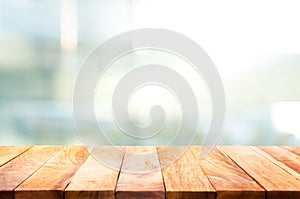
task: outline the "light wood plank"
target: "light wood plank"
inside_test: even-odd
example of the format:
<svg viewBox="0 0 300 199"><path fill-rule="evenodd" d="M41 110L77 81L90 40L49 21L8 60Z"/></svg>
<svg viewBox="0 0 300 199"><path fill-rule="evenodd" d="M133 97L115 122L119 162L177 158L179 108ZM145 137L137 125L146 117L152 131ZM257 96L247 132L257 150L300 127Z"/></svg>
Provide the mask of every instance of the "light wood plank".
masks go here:
<svg viewBox="0 0 300 199"><path fill-rule="evenodd" d="M61 147L43 146L35 146L30 149L24 153L23 153L17 157L1 167L0 168L0 199L13 199L13 190L21 183L27 178L31 175L39 168L48 160L53 156L53 154L61 149Z"/></svg>
<svg viewBox="0 0 300 199"><path fill-rule="evenodd" d="M283 148L292 152L300 156L300 146L283 146L280 148Z"/></svg>
<svg viewBox="0 0 300 199"><path fill-rule="evenodd" d="M115 199L115 188L117 183L119 172L123 158L124 152L120 149L116 147L97 147L93 149L92 153L95 157L89 156L85 163L81 167L76 173L72 179L71 183L68 186L65 191L65 198L68 199L106 199ZM106 165L109 164L109 166Z"/></svg>
<svg viewBox="0 0 300 199"><path fill-rule="evenodd" d="M15 191L15 198L18 199L63 199L64 195L64 190L70 182L72 177L78 169L83 163L85 161L89 154L86 148L82 146L69 146L65 147L61 150L52 158L29 178L18 187Z"/></svg>
<svg viewBox="0 0 300 199"><path fill-rule="evenodd" d="M142 198L146 199L155 198L164 198L165 194L163 182L162 175L158 158L156 147L127 147L123 162L121 171L117 185L116 194L116 199L138 199ZM133 172L138 172L136 173L129 173L126 171Z"/></svg>
<svg viewBox="0 0 300 199"><path fill-rule="evenodd" d="M286 198L300 198L300 181L290 174L284 170L249 147L236 146L232 147L221 147L222 150L251 176L261 185L267 190L267 198L275 199Z"/></svg>
<svg viewBox="0 0 300 199"><path fill-rule="evenodd" d="M200 153L201 147L196 147L191 147L194 154L198 156L201 167L216 190L218 199L242 199L246 198L257 199L265 199L265 190L258 184L254 180L229 158L222 152L216 147L204 158L200 159L199 155Z"/></svg>
<svg viewBox="0 0 300 199"><path fill-rule="evenodd" d="M215 199L215 190L211 184L203 171L200 166L200 162L198 157L188 149L185 151L186 147L167 146L169 147L158 147L158 153L161 164L164 165L162 171L166 192L166 197L169 199L196 199L200 198L207 199ZM171 162L168 160L173 160L177 158L176 162ZM179 158L178 156L183 153L183 155ZM178 157L173 157L175 153Z"/></svg>
<svg viewBox="0 0 300 199"><path fill-rule="evenodd" d="M299 147L222 147L216 148L204 159L199 158L201 147L192 147L179 159L172 164L169 164L182 152L181 147L171 147L166 150L159 150L159 158L155 147L128 147L118 182L118 170L113 170L102 165L96 160L90 157L86 160L89 155L84 147L35 146L29 149L18 147L0 147L0 160L3 164L0 168L0 199L12 199L14 188L16 198L20 199L39 198L46 199L51 198L77 198L81 199L90 198L144 198L164 198L165 194L162 175L164 175L167 198L219 198L260 198L264 197L265 192L261 185L267 190L265 198L300 198L299 161L300 154ZM99 158L107 162L115 168L119 168L122 161L123 152L116 156L113 151L105 150L101 146L96 154L100 154ZM134 171L138 173L134 174L125 171ZM161 174L160 165L164 166ZM136 155L145 153L151 155ZM151 170L155 172L142 173ZM116 187L116 195L113 193ZM216 195L212 194L216 189ZM160 149L165 147L157 147Z"/></svg>
<svg viewBox="0 0 300 199"><path fill-rule="evenodd" d="M31 148L31 146L0 146L0 167L5 164L19 155L23 153Z"/></svg>
<svg viewBox="0 0 300 199"><path fill-rule="evenodd" d="M277 146L265 146L261 147L250 147L271 161L275 164L279 166L295 177L299 180L300 180L300 156L297 155L289 151L284 149Z"/></svg>

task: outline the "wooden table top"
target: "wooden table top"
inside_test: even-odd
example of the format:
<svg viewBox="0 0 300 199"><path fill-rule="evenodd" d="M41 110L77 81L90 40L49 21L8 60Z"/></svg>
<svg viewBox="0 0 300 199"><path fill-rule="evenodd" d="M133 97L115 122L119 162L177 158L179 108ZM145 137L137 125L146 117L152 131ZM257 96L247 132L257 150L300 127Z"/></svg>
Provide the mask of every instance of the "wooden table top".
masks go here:
<svg viewBox="0 0 300 199"><path fill-rule="evenodd" d="M86 148L82 146L0 146L0 199L56 199L119 198L134 198L138 199L147 198L171 198L178 199L182 198L191 199L195 198L199 199L203 198L211 199L216 198L220 199L269 198L278 199L287 198L300 199L300 146L280 146L259 147L245 146L223 146L215 147L211 153L204 159L199 158L200 146L192 146L176 161L172 164L167 164L171 157L175 154L179 147L169 147L165 150L159 150L163 147L120 147L122 154L112 154L108 147L98 147L97 151L101 152L106 158L112 159L118 170L111 169L103 165L89 154ZM124 171L128 169L134 169L138 166L146 169L156 164L159 169L154 172L133 174ZM150 156L138 159L129 155L133 153L140 153L141 151L146 153L155 152Z"/></svg>

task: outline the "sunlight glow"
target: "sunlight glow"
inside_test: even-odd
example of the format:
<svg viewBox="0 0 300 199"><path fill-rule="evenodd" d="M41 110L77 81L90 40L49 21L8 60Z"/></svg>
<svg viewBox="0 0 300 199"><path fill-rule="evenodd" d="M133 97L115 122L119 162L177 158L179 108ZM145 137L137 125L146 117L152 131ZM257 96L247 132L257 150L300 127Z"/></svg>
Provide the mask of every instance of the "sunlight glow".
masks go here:
<svg viewBox="0 0 300 199"><path fill-rule="evenodd" d="M77 48L78 39L77 30L77 11L76 0L61 0L61 46L63 49L71 51Z"/></svg>
<svg viewBox="0 0 300 199"><path fill-rule="evenodd" d="M296 101L294 102L278 102L273 104L272 107L272 120L274 125L277 129L278 130L284 133L287 133L292 134L297 137L300 138L300 102Z"/></svg>

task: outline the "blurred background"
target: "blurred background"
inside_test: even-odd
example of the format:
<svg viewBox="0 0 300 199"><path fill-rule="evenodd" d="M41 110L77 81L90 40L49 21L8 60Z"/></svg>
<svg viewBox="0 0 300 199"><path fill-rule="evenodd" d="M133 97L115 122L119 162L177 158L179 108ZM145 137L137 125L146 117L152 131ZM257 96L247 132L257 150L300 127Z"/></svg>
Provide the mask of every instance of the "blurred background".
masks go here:
<svg viewBox="0 0 300 199"><path fill-rule="evenodd" d="M51 144L81 144L77 134L74 122L72 101L74 85L82 63L92 50L104 41L121 32L138 28L163 28L179 32L196 41L210 56L218 69L224 84L226 97L226 119L219 144L229 145L300 145L300 139L300 14L298 1L237 1L159 0L46 0L42 1L30 0L21 0L17 1L1 0L0 5L0 145ZM203 100L202 107L210 107L209 100ZM203 118L208 118L209 111L205 112ZM210 123L204 119L204 126ZM194 143L201 144L201 138Z"/></svg>

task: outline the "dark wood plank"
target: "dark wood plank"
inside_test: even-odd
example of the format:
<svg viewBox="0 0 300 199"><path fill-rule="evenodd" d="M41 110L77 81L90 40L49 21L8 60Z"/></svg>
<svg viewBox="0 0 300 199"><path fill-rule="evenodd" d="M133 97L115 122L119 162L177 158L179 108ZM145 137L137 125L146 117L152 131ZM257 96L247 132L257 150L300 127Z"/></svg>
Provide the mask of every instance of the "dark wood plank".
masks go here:
<svg viewBox="0 0 300 199"><path fill-rule="evenodd" d="M115 197L115 188L117 183L119 172L123 158L124 152L118 148L114 147L96 147L92 152L96 157L89 156L85 163L81 167L76 173L68 186L65 191L65 199L114 199ZM105 164L109 163L109 167Z"/></svg>
<svg viewBox="0 0 300 199"><path fill-rule="evenodd" d="M79 168L85 161L89 154L86 147L80 146L69 146L65 147L56 154L45 164L30 177L17 188L15 190L15 198L18 199L64 199L64 190L70 182L72 177Z"/></svg>
<svg viewBox="0 0 300 199"><path fill-rule="evenodd" d="M0 168L0 180L1 184L0 189L0 199L13 199L13 190L21 183L31 175L53 156L53 154L61 149L61 147L39 146L35 146L30 149L9 162L1 167Z"/></svg>
<svg viewBox="0 0 300 199"><path fill-rule="evenodd" d="M223 151L242 168L253 178L261 185L267 190L267 198L275 199L286 198L300 198L300 181L286 171L281 168L249 147L236 146L232 147L221 147L222 151Z"/></svg>
<svg viewBox="0 0 300 199"><path fill-rule="evenodd" d="M196 147L191 147L193 153L198 156L201 167L216 190L218 199L242 199L246 198L257 199L257 198L264 199L265 197L265 190L258 184L246 173L236 164L215 146L212 150L205 158L201 159L199 158L201 147Z"/></svg>
<svg viewBox="0 0 300 199"><path fill-rule="evenodd" d="M215 190L211 184L203 171L200 166L200 162L198 157L188 149L185 151L186 147L167 146L169 147L158 147L158 152L161 165L164 165L162 171L166 192L166 197L169 199L196 199L200 198L207 199L215 199ZM176 157L171 157L175 154L179 155ZM179 158L173 162L168 162L173 160ZM178 156L183 153L180 159Z"/></svg>
<svg viewBox="0 0 300 199"><path fill-rule="evenodd" d="M123 162L121 171L117 185L116 192L116 199L138 199L142 198L146 199L155 198L165 198L165 194L162 175L158 158L156 147L127 147ZM125 171L135 172L137 173L130 173Z"/></svg>
<svg viewBox="0 0 300 199"><path fill-rule="evenodd" d="M31 146L0 146L0 167L5 164L19 155L23 153L31 148Z"/></svg>
<svg viewBox="0 0 300 199"><path fill-rule="evenodd" d="M262 147L252 147L252 149L256 151L271 161L275 164L279 166L295 177L299 180L300 180L300 156L297 155L289 151L284 149L277 146L264 146Z"/></svg>

